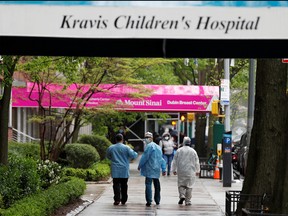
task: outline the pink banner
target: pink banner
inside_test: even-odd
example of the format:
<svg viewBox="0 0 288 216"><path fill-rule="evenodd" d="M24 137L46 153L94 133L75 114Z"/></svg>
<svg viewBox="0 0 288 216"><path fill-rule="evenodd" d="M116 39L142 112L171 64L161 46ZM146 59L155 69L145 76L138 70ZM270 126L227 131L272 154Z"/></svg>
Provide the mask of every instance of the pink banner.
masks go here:
<svg viewBox="0 0 288 216"><path fill-rule="evenodd" d="M137 99L129 97L129 93L137 92L138 90L132 87L125 85L120 85L114 86L111 84L103 84L98 87L99 92L94 93L85 106L89 108L96 108L105 104L113 104L116 109L121 109L129 111L151 111L155 112L159 111L163 112L174 111L182 111L193 112L191 111L207 112L211 111L211 101L214 99L218 99L219 95L219 86L198 86L176 85L143 85L143 87L153 90L153 92L150 96L143 99ZM82 85L82 86L74 84L63 90L63 86L51 84L45 88L47 88L41 103L45 107L62 108L75 107L76 102L73 103L73 99L75 95L77 88L81 88L81 96L89 89L90 85ZM39 90L36 88L33 89L33 83L27 83L27 88L13 87L12 92L12 107L38 107L37 99L39 98ZM48 91L51 93L49 96ZM29 99L29 93L31 100Z"/></svg>

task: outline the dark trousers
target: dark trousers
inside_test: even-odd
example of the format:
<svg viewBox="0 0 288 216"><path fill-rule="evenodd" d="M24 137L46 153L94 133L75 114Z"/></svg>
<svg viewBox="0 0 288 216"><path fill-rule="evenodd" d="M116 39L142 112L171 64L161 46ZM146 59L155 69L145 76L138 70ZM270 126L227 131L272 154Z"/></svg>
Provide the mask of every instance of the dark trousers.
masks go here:
<svg viewBox="0 0 288 216"><path fill-rule="evenodd" d="M113 182L114 200L115 202L119 202L126 203L126 202L128 198L128 193L127 195L128 187L128 178L113 178Z"/></svg>

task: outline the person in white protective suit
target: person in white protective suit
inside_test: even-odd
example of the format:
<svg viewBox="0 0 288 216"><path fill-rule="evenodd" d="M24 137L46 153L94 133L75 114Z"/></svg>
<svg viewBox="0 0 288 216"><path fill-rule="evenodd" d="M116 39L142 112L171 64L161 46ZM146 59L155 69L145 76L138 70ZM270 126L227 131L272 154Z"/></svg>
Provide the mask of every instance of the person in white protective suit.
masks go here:
<svg viewBox="0 0 288 216"><path fill-rule="evenodd" d="M182 205L185 200L185 205L191 205L192 192L192 188L195 182L196 178L196 176L199 176L200 169L199 158L197 153L194 149L190 147L191 143L191 139L188 137L184 137L183 142L183 147L179 148L176 152L173 159L172 163L172 167L171 171L172 171L174 175L178 175L178 186L179 196L180 200L179 200L178 204Z"/></svg>

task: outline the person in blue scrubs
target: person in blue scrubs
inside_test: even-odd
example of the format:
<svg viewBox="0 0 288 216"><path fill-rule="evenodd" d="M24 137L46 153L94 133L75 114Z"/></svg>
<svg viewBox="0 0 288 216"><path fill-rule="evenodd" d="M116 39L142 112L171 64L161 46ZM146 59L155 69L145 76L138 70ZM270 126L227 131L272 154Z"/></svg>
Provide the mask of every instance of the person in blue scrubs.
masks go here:
<svg viewBox="0 0 288 216"><path fill-rule="evenodd" d="M111 175L113 179L114 202L114 205L119 205L121 201L122 206L123 204L124 206L127 201L128 197L128 179L130 175L129 170L129 166L130 160L135 159L138 155L137 153L128 146L123 144L124 139L122 134L117 134L115 138L117 143L112 145L107 149L106 156L112 162L111 165Z"/></svg>
<svg viewBox="0 0 288 216"><path fill-rule="evenodd" d="M145 180L145 190L146 206L150 208L152 201L152 181L154 185L154 200L157 206L160 204L160 198L161 200L160 193L161 189L160 185L160 181L159 181L161 169L162 169L162 175L166 176L166 165L165 161L162 156L162 151L160 147L160 146L153 142L153 136L151 132L147 132L146 134L145 132L145 139L144 141L146 145L144 152L139 162L138 169L141 173L141 175L146 177Z"/></svg>

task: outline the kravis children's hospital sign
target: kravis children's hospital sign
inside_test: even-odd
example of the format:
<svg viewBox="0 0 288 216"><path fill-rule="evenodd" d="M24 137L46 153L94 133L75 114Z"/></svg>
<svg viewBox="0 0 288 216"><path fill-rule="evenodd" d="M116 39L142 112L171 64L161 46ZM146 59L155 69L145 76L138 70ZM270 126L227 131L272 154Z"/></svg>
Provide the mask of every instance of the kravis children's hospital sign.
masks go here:
<svg viewBox="0 0 288 216"><path fill-rule="evenodd" d="M211 111L211 104L213 99L218 99L219 95L219 86L198 86L176 85L143 85L143 87L152 90L152 94L148 97L137 99L128 97L130 89L128 86L122 85L117 86L110 89L112 85L107 84L103 84L98 87L103 89L105 91L96 93L90 98L85 107L90 108L98 108L105 104L112 104L117 109L129 111L152 111L156 112L183 111L207 112ZM51 98L47 91L44 95L42 104L44 107L61 108L68 108L73 102L73 95L75 95L76 87L75 85L71 85L68 89L69 93L63 92L61 95L60 92L62 87L58 85L51 85L48 90L53 93ZM33 83L28 83L26 88L17 87L13 87L12 92L12 107L39 107L36 101L39 97L39 93L36 89L32 89ZM106 92L106 88L111 90L107 91Z"/></svg>
<svg viewBox="0 0 288 216"><path fill-rule="evenodd" d="M252 1L247 1L245 7L232 6L228 4L218 5L211 5L203 3L199 7L197 3L206 1L196 1L196 3L187 3L181 2L170 4L170 7L163 6L169 2L152 2L144 3L140 6L134 3L127 3L122 5L110 2L99 4L92 0L89 4L68 2L61 4L53 3L52 5L48 4L36 4L22 4L4 3L0 1L0 36L15 36L73 38L144 38L211 39L288 39L288 28L286 28L288 17L288 6L280 7L282 2L277 1L280 5L279 7L275 7L268 4L269 1L258 1L263 5L260 7L253 7ZM257 4L257 0L253 3ZM266 6L262 3L266 2Z"/></svg>

